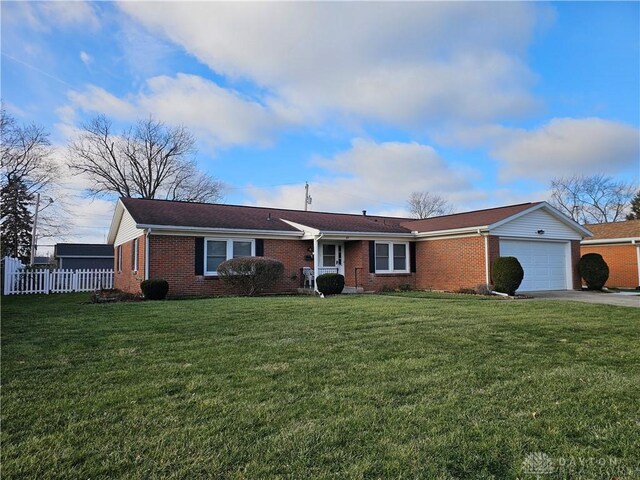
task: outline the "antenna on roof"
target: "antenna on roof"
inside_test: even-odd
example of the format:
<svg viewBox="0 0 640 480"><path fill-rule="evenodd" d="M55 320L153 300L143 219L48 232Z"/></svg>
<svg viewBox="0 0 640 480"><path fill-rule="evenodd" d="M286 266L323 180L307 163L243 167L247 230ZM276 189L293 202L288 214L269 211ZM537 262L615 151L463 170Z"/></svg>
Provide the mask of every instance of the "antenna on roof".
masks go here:
<svg viewBox="0 0 640 480"><path fill-rule="evenodd" d="M309 194L309 186L308 182L305 182L305 203L304 210L307 211L308 209L308 205L311 205L312 201L312 197Z"/></svg>

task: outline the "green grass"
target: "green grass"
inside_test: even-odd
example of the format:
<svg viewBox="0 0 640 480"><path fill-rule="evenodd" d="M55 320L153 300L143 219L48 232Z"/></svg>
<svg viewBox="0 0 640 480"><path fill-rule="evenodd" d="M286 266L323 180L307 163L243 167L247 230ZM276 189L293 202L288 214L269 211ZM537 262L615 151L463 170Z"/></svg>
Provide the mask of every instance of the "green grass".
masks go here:
<svg viewBox="0 0 640 480"><path fill-rule="evenodd" d="M487 300L476 296L414 294L387 296L229 298L97 305L84 303L89 295L79 294L2 298L2 478L408 478L529 478L521 468L529 452L543 452L559 462L554 473L540 478L637 478L640 425L640 328L637 309L565 302Z"/></svg>

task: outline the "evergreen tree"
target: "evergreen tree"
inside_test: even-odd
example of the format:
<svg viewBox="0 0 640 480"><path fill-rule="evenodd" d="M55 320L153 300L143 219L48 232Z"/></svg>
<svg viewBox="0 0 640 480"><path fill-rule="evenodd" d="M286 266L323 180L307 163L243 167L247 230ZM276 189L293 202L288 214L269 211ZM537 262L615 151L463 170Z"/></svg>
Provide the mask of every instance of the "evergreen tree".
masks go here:
<svg viewBox="0 0 640 480"><path fill-rule="evenodd" d="M34 196L30 193L24 180L13 178L1 187L0 195L2 222L0 227L1 243L1 255L18 258L24 263L28 263L30 256L31 238L33 219L28 207L33 203Z"/></svg>
<svg viewBox="0 0 640 480"><path fill-rule="evenodd" d="M627 220L633 220L640 219L640 190L639 190L631 201L631 211L626 217Z"/></svg>

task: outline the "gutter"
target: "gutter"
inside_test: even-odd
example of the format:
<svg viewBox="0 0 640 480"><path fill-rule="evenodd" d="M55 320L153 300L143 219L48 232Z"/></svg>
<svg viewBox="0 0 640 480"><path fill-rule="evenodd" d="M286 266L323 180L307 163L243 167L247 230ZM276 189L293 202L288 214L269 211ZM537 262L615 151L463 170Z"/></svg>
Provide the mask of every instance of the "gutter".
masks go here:
<svg viewBox="0 0 640 480"><path fill-rule="evenodd" d="M301 232L284 231L272 230L250 229L215 228L191 227L186 226L164 225L142 224L136 224L136 228L141 229L153 229L157 231L176 231L210 233L220 233L224 234L235 233L243 233L255 235L274 235L296 237L300 237L304 234Z"/></svg>
<svg viewBox="0 0 640 480"><path fill-rule="evenodd" d="M627 238L616 238L604 239L582 240L580 245L588 245L609 244L626 244L624 243L636 244L636 242L640 241L640 237L631 237Z"/></svg>
<svg viewBox="0 0 640 480"><path fill-rule="evenodd" d="M415 234L415 238L423 238L443 236L449 236L458 234L471 233L475 233L482 234L479 232L484 231L488 234L489 226L478 226L474 227L468 227L457 229L453 229L443 230L428 232L419 233Z"/></svg>

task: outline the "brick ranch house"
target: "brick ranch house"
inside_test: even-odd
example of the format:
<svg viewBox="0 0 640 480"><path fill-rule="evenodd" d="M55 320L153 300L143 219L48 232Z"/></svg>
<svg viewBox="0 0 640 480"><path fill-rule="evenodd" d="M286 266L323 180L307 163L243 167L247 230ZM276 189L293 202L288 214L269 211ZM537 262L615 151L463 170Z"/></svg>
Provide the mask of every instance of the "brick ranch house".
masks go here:
<svg viewBox="0 0 640 480"><path fill-rule="evenodd" d="M606 285L610 287L623 287L634 288L640 286L640 220L631 220L627 221L584 225L593 233L593 237L582 241L581 246L581 254L592 253L599 253L608 265L610 270L610 275Z"/></svg>
<svg viewBox="0 0 640 480"><path fill-rule="evenodd" d="M302 284L302 267L311 267L316 274L335 272L345 275L345 286L371 291L407 284L416 289L453 290L491 283L490 266L499 255L518 257L526 273L520 291L571 289L582 287L575 268L580 254L580 240L591 233L544 202L522 204L456 214L420 220L369 215L327 213L270 208L125 198L117 202L108 238L115 248L115 288L138 293L140 282L149 278L164 278L170 283L170 296L210 295L226 293L215 271L218 263L235 256L264 256L278 259L286 266L283 281L274 287L275 292L296 291Z"/></svg>

